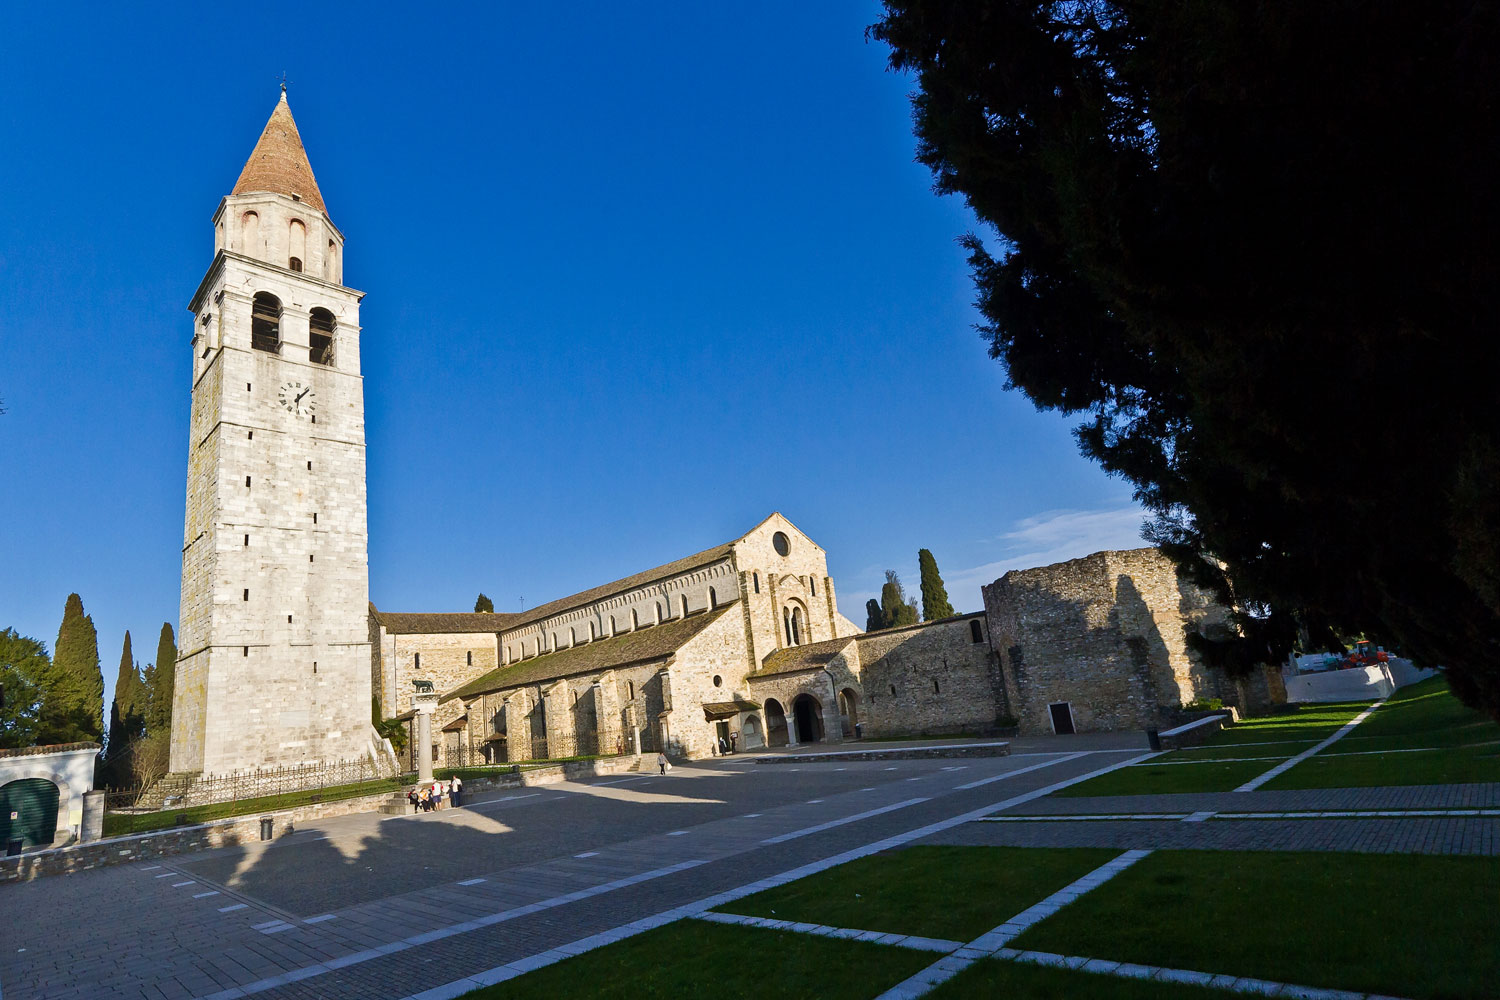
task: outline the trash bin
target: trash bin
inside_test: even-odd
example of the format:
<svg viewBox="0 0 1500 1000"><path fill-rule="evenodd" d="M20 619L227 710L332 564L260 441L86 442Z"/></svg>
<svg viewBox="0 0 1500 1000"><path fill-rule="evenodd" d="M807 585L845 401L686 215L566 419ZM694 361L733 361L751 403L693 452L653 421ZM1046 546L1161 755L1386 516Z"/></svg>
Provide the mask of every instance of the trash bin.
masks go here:
<svg viewBox="0 0 1500 1000"><path fill-rule="evenodd" d="M274 823L273 818L265 817L260 819L260 839L264 841L272 840Z"/></svg>
<svg viewBox="0 0 1500 1000"><path fill-rule="evenodd" d="M21 854L23 849L23 840L20 838L7 839L6 848L6 856L15 856Z"/></svg>
<svg viewBox="0 0 1500 1000"><path fill-rule="evenodd" d="M1162 749L1158 728L1147 728L1146 733L1150 749L1158 752Z"/></svg>

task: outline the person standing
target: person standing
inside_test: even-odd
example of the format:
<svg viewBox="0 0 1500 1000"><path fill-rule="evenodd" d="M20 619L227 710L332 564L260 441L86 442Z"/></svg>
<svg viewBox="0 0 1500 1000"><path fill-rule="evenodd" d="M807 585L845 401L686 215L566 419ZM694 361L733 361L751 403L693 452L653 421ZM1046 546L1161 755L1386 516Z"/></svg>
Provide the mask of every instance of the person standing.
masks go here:
<svg viewBox="0 0 1500 1000"><path fill-rule="evenodd" d="M665 775L669 765L668 759L664 752L659 752L657 756L657 761L659 768L660 775Z"/></svg>
<svg viewBox="0 0 1500 1000"><path fill-rule="evenodd" d="M462 782L460 777L455 775L451 781L450 790L450 802L452 806L456 808L461 806L461 796Z"/></svg>

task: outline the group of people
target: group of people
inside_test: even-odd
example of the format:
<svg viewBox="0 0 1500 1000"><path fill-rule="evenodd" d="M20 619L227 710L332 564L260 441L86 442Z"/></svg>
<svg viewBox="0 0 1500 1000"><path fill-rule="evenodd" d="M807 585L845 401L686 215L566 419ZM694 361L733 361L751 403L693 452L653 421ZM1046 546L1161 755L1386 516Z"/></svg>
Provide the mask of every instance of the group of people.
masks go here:
<svg viewBox="0 0 1500 1000"><path fill-rule="evenodd" d="M446 806L457 807L461 806L461 800L463 781L455 775L451 780L433 781L430 785L424 784L415 787L408 792L408 799L413 806L414 812L428 812L444 808Z"/></svg>

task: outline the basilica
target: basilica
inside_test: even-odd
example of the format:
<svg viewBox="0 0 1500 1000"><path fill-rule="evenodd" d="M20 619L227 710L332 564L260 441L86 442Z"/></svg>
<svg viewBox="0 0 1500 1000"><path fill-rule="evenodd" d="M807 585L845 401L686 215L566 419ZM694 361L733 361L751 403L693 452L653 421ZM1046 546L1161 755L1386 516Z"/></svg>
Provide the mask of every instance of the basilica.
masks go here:
<svg viewBox="0 0 1500 1000"><path fill-rule="evenodd" d="M1186 640L1188 630L1223 624L1226 615L1154 549L1101 553L1049 567L1013 572L983 589L982 611L867 634L839 613L824 549L778 512L729 541L520 613L411 613L378 609L369 599L364 385L379 386L381 373L361 371L359 306L365 294L344 284L344 238L322 197L284 91L240 175L213 215L214 255L192 300L192 387L178 661L172 720L171 770L182 777L304 766L354 765L387 772L397 764L371 717L411 719L415 681L439 695L432 753L454 765L659 751L686 757L879 736L1072 732L1151 727L1197 698L1218 697L1247 709L1278 700L1274 672L1232 684L1205 669Z"/></svg>

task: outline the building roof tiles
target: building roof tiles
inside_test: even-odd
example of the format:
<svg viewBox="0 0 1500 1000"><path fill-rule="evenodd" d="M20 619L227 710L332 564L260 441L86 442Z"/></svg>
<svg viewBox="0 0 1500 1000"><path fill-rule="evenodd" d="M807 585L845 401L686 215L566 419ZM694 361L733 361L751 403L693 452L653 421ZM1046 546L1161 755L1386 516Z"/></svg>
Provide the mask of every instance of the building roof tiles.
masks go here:
<svg viewBox="0 0 1500 1000"><path fill-rule="evenodd" d="M269 192L294 197L320 211L327 211L283 90L282 94L232 191L236 195L252 192Z"/></svg>

